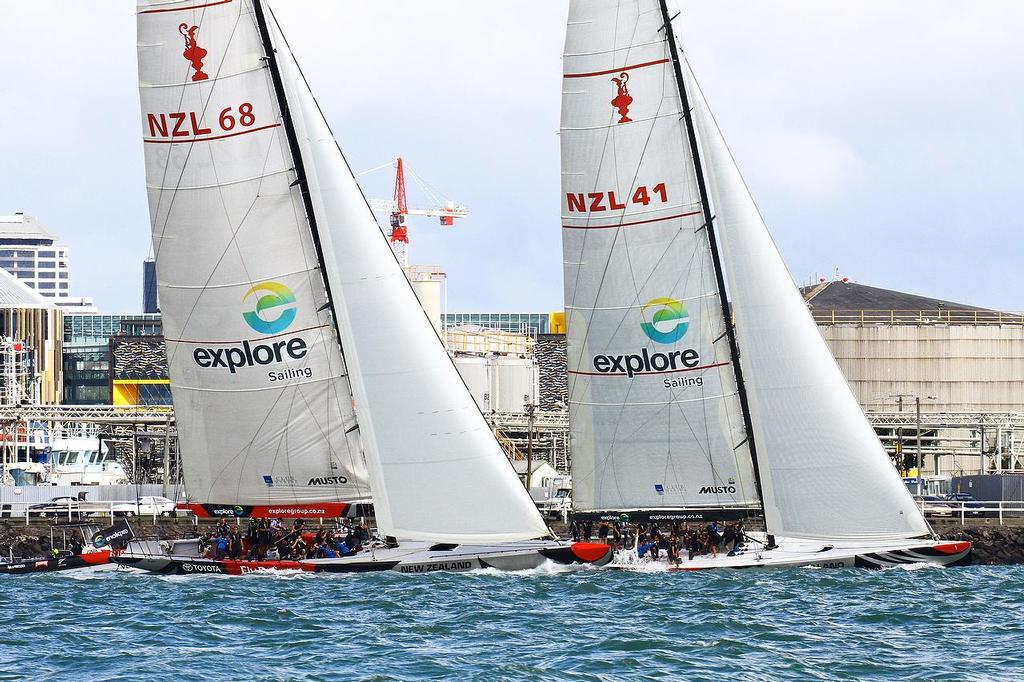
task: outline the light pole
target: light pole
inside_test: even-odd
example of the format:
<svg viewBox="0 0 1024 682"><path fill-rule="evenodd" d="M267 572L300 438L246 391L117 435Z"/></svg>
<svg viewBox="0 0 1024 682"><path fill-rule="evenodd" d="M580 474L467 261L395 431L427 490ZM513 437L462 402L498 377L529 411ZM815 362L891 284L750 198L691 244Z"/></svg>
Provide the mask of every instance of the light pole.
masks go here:
<svg viewBox="0 0 1024 682"><path fill-rule="evenodd" d="M531 401L526 407L528 418L528 436L527 453L526 476L525 482L527 491L531 490L532 478L533 444L534 418L535 406Z"/></svg>
<svg viewBox="0 0 1024 682"><path fill-rule="evenodd" d="M921 396L915 396L916 414L916 449L917 487L917 493L918 497L923 497L922 480L922 469L923 463L922 456L921 433ZM926 396L926 400L937 400L932 396Z"/></svg>

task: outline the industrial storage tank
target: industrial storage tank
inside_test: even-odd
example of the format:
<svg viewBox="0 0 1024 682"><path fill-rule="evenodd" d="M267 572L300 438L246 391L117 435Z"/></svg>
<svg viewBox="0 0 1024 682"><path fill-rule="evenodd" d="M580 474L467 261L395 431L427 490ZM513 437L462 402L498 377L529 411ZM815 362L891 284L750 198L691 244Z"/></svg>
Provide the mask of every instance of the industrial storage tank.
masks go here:
<svg viewBox="0 0 1024 682"><path fill-rule="evenodd" d="M489 358L481 355L456 354L453 359L458 371L481 411L488 414L491 410L490 392L491 388L491 374Z"/></svg>
<svg viewBox="0 0 1024 682"><path fill-rule="evenodd" d="M538 398L539 384L539 372L533 356L526 356L495 354L460 354L454 356L455 365L482 412L526 412L526 403L535 403Z"/></svg>
<svg viewBox="0 0 1024 682"><path fill-rule="evenodd" d="M491 404L494 410L500 412L525 412L527 404L537 404L539 389L539 372L534 356L498 355L491 358Z"/></svg>

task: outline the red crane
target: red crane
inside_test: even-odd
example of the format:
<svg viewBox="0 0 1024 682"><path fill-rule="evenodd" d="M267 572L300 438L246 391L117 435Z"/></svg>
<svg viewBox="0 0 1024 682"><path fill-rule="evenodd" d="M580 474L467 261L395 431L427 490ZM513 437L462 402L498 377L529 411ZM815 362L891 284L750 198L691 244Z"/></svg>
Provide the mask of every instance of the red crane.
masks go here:
<svg viewBox="0 0 1024 682"><path fill-rule="evenodd" d="M455 218L465 217L468 213L466 208L451 201L445 201L441 207L429 209L408 209L404 162L400 156L396 162L396 172L393 199L389 201L385 200L370 200L369 204L374 212L388 212L390 217L390 237L391 244L403 267L408 265L408 245L409 241L407 217L411 215L438 217L442 226L449 227L454 225ZM432 195L435 201L439 201L433 192L413 174L424 191Z"/></svg>

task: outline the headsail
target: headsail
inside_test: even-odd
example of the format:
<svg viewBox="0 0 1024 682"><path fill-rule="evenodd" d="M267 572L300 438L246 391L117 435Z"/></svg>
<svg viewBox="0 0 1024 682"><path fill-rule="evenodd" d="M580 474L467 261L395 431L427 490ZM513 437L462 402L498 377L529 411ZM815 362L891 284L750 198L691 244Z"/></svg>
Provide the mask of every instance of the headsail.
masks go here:
<svg viewBox="0 0 1024 682"><path fill-rule="evenodd" d="M767 527L780 536L835 539L848 538L906 538L927 535L929 527L894 469L819 332L760 215L688 66L685 72L707 170L736 319L736 326L759 461Z"/></svg>
<svg viewBox="0 0 1024 682"><path fill-rule="evenodd" d="M659 0L572 0L565 45L561 139L564 274L568 338L570 415L573 443L574 506L577 510L666 509L717 510L758 507L757 487L745 432L710 242L706 230L668 41Z"/></svg>
<svg viewBox="0 0 1024 682"><path fill-rule="evenodd" d="M141 0L138 9L138 54L146 169L155 256L186 489L191 501L238 508L271 505L262 513L287 513L282 505L310 505L329 513L322 503L367 500L370 493L346 368L339 345L312 232L296 184L295 171L250 0L191 1Z"/></svg>
<svg viewBox="0 0 1024 682"><path fill-rule="evenodd" d="M488 543L546 537L548 530L456 370L370 210L276 23L270 18L270 27L306 169L326 262L326 271L339 319L342 342L349 368L373 491L377 524L382 533L400 538L457 543Z"/></svg>

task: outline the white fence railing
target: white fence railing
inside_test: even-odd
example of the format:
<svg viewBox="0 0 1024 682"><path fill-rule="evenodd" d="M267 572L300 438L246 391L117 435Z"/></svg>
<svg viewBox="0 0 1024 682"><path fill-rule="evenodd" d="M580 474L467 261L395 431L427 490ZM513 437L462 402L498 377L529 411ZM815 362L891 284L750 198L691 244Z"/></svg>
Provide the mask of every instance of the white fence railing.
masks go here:
<svg viewBox="0 0 1024 682"><path fill-rule="evenodd" d="M945 519L958 520L963 526L968 520L987 519L998 519L999 525L1004 525L1005 519L1010 518L1024 519L1024 501L969 501L947 500L926 500L918 499L917 501L922 511L927 517L937 520Z"/></svg>
<svg viewBox="0 0 1024 682"><path fill-rule="evenodd" d="M192 517L192 511L176 509L172 511L148 504L138 504L136 500L128 500L116 501L112 500L100 502L83 502L67 505L63 504L51 505L44 503L20 502L8 502L0 503L0 519L23 519L26 526L33 520L39 521L54 520L74 522L79 521L85 522L98 519L112 519L116 517L151 517L154 522L161 517Z"/></svg>

